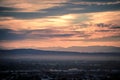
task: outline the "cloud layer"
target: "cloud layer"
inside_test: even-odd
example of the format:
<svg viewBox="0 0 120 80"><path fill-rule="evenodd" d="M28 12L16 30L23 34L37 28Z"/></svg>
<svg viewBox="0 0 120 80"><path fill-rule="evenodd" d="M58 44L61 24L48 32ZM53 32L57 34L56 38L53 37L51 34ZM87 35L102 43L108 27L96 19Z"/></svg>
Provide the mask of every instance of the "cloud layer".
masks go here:
<svg viewBox="0 0 120 80"><path fill-rule="evenodd" d="M25 47L26 44L28 48L30 44L33 47L58 46L64 47L65 46L67 47L79 45L83 46L98 45L116 46L120 46L119 44L120 42L120 22L119 24L120 19L119 14L120 16L120 7L119 9L120 1L118 0L51 0L22 0L1 0L0 5L0 42L2 47L6 47L6 44L9 44L9 47L14 45L14 47ZM27 42L29 43L22 44L18 44L22 41L23 42ZM52 40L56 44L50 44Z"/></svg>

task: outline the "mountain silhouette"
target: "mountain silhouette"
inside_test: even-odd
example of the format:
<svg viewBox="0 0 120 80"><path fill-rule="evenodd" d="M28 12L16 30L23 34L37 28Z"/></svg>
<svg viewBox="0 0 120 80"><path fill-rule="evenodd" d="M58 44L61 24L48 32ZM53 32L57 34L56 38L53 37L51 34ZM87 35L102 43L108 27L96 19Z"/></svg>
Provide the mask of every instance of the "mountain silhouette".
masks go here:
<svg viewBox="0 0 120 80"><path fill-rule="evenodd" d="M105 52L103 53L110 52L116 52L120 53L120 47L108 46L86 46L88 47L84 46L86 47L80 46L74 46L66 48L58 47L48 48L44 48L44 50L58 51L63 51L76 52L90 52L88 53L95 52L93 53L98 52Z"/></svg>
<svg viewBox="0 0 120 80"><path fill-rule="evenodd" d="M0 60L3 59L16 59L23 60L21 59L28 60L120 60L120 54L116 52L117 53L113 52L115 53L111 52L96 52L92 53L94 52L89 53L85 52L75 52L59 51L47 51L43 50L29 49L13 49L11 50L0 50Z"/></svg>

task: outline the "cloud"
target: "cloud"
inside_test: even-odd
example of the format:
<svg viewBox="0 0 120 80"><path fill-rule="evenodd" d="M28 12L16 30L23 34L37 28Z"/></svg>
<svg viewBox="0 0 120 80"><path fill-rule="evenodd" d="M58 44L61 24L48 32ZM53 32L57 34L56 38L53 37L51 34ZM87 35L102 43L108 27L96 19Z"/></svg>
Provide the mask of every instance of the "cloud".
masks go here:
<svg viewBox="0 0 120 80"><path fill-rule="evenodd" d="M96 29L94 31L90 31L91 28L87 27L86 26L85 30L79 31L72 30L68 30L65 28L64 28L65 30L57 28L51 29L52 28L44 29L28 30L20 30L4 29L0 29L0 45L1 47L10 48L31 48L48 47L56 47L60 46L62 47L79 46L86 46L97 45L116 46L120 46L119 44L120 42L120 35L119 37L120 32L118 31L100 31L96 32L96 30L107 30L106 27L97 27L96 25ZM89 29L86 29L87 28Z"/></svg>
<svg viewBox="0 0 120 80"><path fill-rule="evenodd" d="M66 0L51 0L53 1L47 0L35 0L37 1L31 0L1 0L1 1L0 5L3 6L17 8L22 8L22 10L17 11L20 12L18 11L27 12L35 11L39 9L44 9L57 6L61 6L62 4L60 3L64 3L68 1Z"/></svg>
<svg viewBox="0 0 120 80"><path fill-rule="evenodd" d="M21 33L23 34L18 34L14 32L17 32L10 29L0 29L0 34L1 38L0 36L0 41L5 40L20 40L25 38L25 34ZM24 35L24 36L23 37L23 35Z"/></svg>
<svg viewBox="0 0 120 80"><path fill-rule="evenodd" d="M108 30L110 29L104 30L105 29L101 30L95 30L95 32L113 32L117 30Z"/></svg>
<svg viewBox="0 0 120 80"><path fill-rule="evenodd" d="M35 40L36 39L42 40L40 39L48 39L56 38L60 38L64 37L62 38L71 37L75 35L74 33L62 33L61 31L49 29L34 30L27 30L17 31L9 29L0 29L0 34L1 38L0 36L0 41L4 41L8 40L6 41L14 40L12 41L17 40L31 39Z"/></svg>
<svg viewBox="0 0 120 80"><path fill-rule="evenodd" d="M0 7L0 12L5 12L9 11L7 12L12 11L14 11L23 10L19 8L7 7Z"/></svg>
<svg viewBox="0 0 120 80"><path fill-rule="evenodd" d="M73 24L75 21L73 20L79 21L75 19L78 18L84 19L81 17L83 17L82 14L79 18L78 16L80 15L76 14L69 14L67 15L57 16L53 16L44 18L34 19L29 19L25 20L27 19L21 20L22 19L18 20L20 19L15 19L11 17L0 17L0 22L1 20L0 25L0 27L3 27L4 28L17 30L26 29L31 30L38 29L53 28L58 28L56 27L61 28L65 27L69 29L69 28L73 26ZM18 26L20 27L15 27ZM19 22L19 26L18 24Z"/></svg>
<svg viewBox="0 0 120 80"><path fill-rule="evenodd" d="M53 13L61 15L63 14L76 13L86 13L101 12L112 11L116 11L120 10L120 8L117 7L119 7L119 3L107 5L89 5L85 3L86 4L82 3L84 4L74 4L74 2L70 2L72 3L68 3L60 7L55 7L44 9L43 10L43 11L48 12L53 12L51 13L55 14ZM76 8L80 8L81 9L76 9ZM88 2L89 4L92 2ZM79 2L81 3L80 0Z"/></svg>
<svg viewBox="0 0 120 80"><path fill-rule="evenodd" d="M120 29L120 26L118 25L114 25L116 26L112 26L109 28L114 29Z"/></svg>
<svg viewBox="0 0 120 80"><path fill-rule="evenodd" d="M87 13L99 12L114 11L118 11L120 10L119 5L120 5L120 1L99 1L99 0L94 2L92 1L87 0L83 2L82 0L81 1L79 0L72 1L68 0L63 1L59 0L49 1L50 0L41 1L43 0L37 1L29 0L31 1L22 0L18 1L14 0L15 1L10 0L8 1L2 1L1 5L2 5L2 12L0 14L1 17L12 17L18 19L27 19L42 18L52 16L59 16L68 14L72 14ZM3 12L3 11L7 11L5 10L10 10L7 12Z"/></svg>
<svg viewBox="0 0 120 80"><path fill-rule="evenodd" d="M89 19L90 19L92 23L96 24L101 23L109 24L112 25L110 24L114 25L112 24L116 25L120 25L119 23L120 17L119 18L120 12L120 11L107 11L109 12L104 12L90 13L89 15ZM103 25L105 24L100 24Z"/></svg>
<svg viewBox="0 0 120 80"><path fill-rule="evenodd" d="M110 44L105 43L105 42L111 43L110 45L115 45L119 45L114 41L118 42L120 33L120 27L119 29L120 23L120 16L119 18L120 12L120 7L119 9L120 1L118 0L51 0L23 0L1 0L0 5L0 12L0 37L1 35L0 41L4 41L9 43L9 42L15 45L14 42L18 44L22 41L25 42L23 41L33 40L28 44L34 45L30 43L32 42L36 43L36 39L42 46L46 46L43 44L47 43L48 47L50 45L52 46L51 40L52 41L56 41L54 45L56 44L61 46L64 45L64 46L83 45L93 45L97 44L101 45L103 44L99 41L104 42L104 43L105 45L109 45ZM42 41L44 42L42 44L41 40ZM57 44L57 42L58 41L59 44ZM114 36L119 36L117 37ZM91 41L90 43L88 42ZM64 42L69 42L67 43Z"/></svg>
<svg viewBox="0 0 120 80"><path fill-rule="evenodd" d="M83 41L94 42L94 41L97 42L103 42L112 41L116 41L116 42L120 41L120 35L113 35L115 36L110 36L101 38L91 39L85 40Z"/></svg>
<svg viewBox="0 0 120 80"><path fill-rule="evenodd" d="M103 0L105 1L101 0L71 0L71 3L77 4L90 5L105 5L116 4L120 3L120 1L116 0Z"/></svg>
<svg viewBox="0 0 120 80"><path fill-rule="evenodd" d="M1 12L0 15L0 17L11 17L19 19L28 19L41 18L46 16L48 15L40 12Z"/></svg>
<svg viewBox="0 0 120 80"><path fill-rule="evenodd" d="M92 2L115 2L119 0L81 0L81 1ZM73 1L78 1L80 0L70 0Z"/></svg>
<svg viewBox="0 0 120 80"><path fill-rule="evenodd" d="M102 42L100 43L104 42L108 43L106 42L114 42L115 43L120 41L120 36L119 35L115 35L113 36L109 36L100 38L96 38L90 39L89 38L85 39L64 39L61 41L73 41L71 42L79 41L77 42L83 41L87 43L90 42L97 42L95 43ZM89 34L88 36L90 36Z"/></svg>
<svg viewBox="0 0 120 80"><path fill-rule="evenodd" d="M54 16L43 18L38 19L20 20L19 19L17 20L13 18L9 17L2 17L2 20L4 20L0 22L1 26L0 27L3 28L16 30L20 31L22 30L26 30L25 32L31 31L31 33L27 33L23 36L27 35L25 39L50 39L50 38L53 39L66 40L66 37L69 40L78 40L82 41L92 39L103 38L105 37L116 36L120 34L119 25L120 25L119 20L119 16L120 12L118 11L114 11L116 12L98 12L94 13L76 14L70 14L59 16ZM24 38L25 37L21 37L23 40ZM15 39L20 38L20 37L19 37L18 37ZM49 30L51 31L47 31L47 29ZM38 31L35 30L38 29ZM54 32L49 32L52 31ZM19 26L18 24L19 22ZM34 38L33 37L34 34ZM44 31L41 31L42 30Z"/></svg>

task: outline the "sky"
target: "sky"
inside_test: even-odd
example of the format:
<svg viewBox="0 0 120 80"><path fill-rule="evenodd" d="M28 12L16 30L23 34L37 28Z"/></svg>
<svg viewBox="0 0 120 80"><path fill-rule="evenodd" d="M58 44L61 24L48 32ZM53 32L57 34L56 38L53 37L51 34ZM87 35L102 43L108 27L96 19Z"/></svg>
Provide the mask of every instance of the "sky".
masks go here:
<svg viewBox="0 0 120 80"><path fill-rule="evenodd" d="M33 48L37 49L43 47L62 47L83 46L113 46L120 47L120 0L0 0L0 48L13 48L11 49L18 48Z"/></svg>

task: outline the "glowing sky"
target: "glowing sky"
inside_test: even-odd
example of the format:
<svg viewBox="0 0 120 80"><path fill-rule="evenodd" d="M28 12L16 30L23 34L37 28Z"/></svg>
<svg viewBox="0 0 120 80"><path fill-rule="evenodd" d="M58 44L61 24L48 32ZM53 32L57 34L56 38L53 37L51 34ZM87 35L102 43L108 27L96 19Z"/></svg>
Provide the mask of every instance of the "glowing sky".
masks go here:
<svg viewBox="0 0 120 80"><path fill-rule="evenodd" d="M0 0L0 47L3 48L30 48L51 47L62 47L81 46L97 46L95 45L102 46L116 46L120 47L120 0Z"/></svg>

